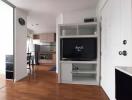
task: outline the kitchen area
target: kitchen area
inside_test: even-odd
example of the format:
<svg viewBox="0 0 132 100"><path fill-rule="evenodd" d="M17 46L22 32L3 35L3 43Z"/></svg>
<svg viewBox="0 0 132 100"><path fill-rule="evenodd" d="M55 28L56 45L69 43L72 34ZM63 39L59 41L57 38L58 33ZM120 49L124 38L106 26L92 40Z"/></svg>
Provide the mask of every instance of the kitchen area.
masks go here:
<svg viewBox="0 0 132 100"><path fill-rule="evenodd" d="M36 39L40 42L36 44L37 43L34 43L35 51L35 63L37 64L41 64L48 65L46 64L51 65L55 65L56 61L55 57L56 59L56 47L55 49L56 45L55 40L56 36L55 38L55 33L48 33L50 34L46 34L34 35L33 38L34 42Z"/></svg>
<svg viewBox="0 0 132 100"><path fill-rule="evenodd" d="M32 37L32 41L30 39L30 43L32 42L32 47L31 45L29 46L30 50L27 52L31 52L32 54L33 56L34 54L34 63L37 65L56 65L56 34L54 33L45 33L43 34L33 34Z"/></svg>

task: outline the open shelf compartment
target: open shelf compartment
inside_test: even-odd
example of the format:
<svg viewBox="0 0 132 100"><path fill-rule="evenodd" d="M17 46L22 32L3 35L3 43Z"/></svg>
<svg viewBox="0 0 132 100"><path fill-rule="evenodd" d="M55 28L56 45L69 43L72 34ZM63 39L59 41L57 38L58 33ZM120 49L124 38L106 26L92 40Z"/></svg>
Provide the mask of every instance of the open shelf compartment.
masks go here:
<svg viewBox="0 0 132 100"><path fill-rule="evenodd" d="M80 73L73 73L72 76L72 81L96 81L96 74L92 74Z"/></svg>
<svg viewBox="0 0 132 100"><path fill-rule="evenodd" d="M83 73L96 73L96 69L97 65L95 64L87 64L83 63L85 64L81 63L73 63L72 66L72 72L75 73L80 73L78 72Z"/></svg>
<svg viewBox="0 0 132 100"><path fill-rule="evenodd" d="M73 26L61 26L60 29L60 36L68 36L77 35L77 26L75 25L71 25Z"/></svg>
<svg viewBox="0 0 132 100"><path fill-rule="evenodd" d="M97 29L97 24L87 25L88 24L84 25L79 25L78 27L78 31L79 35L96 35Z"/></svg>

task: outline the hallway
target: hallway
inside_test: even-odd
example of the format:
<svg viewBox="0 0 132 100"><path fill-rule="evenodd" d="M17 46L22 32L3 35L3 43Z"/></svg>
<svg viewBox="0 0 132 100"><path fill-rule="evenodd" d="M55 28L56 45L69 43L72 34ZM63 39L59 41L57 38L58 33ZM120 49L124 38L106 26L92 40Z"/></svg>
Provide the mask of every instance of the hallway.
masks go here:
<svg viewBox="0 0 132 100"><path fill-rule="evenodd" d="M77 85L59 84L57 82L57 77L56 73L52 71L47 71L52 67L50 66L36 66L37 68L36 72L36 76L35 77L31 76L24 79L14 84L13 85L12 81L7 80L6 83L6 87L0 89L0 100L109 100L101 88L96 86Z"/></svg>

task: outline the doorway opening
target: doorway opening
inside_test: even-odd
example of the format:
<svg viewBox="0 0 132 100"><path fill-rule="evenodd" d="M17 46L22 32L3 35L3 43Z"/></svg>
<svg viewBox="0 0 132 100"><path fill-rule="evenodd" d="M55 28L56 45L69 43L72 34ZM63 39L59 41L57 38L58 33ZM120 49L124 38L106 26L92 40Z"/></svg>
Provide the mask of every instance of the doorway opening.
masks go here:
<svg viewBox="0 0 132 100"><path fill-rule="evenodd" d="M27 38L27 54L29 54L30 52L33 62L32 64L32 60L31 63L31 67L32 69L32 65L33 63L34 65L34 71L36 71L38 69L42 69L46 71L52 72L56 72L56 43L55 38L56 40L56 34L54 33L48 33L38 34L34 34L34 32L32 30L28 29ZM26 66L29 67L29 66L30 65Z"/></svg>

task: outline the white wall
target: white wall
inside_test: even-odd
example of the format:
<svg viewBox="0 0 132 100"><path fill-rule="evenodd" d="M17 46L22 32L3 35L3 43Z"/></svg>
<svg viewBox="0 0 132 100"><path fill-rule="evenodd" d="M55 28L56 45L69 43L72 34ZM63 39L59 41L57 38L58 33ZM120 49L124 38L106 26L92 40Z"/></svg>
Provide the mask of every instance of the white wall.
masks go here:
<svg viewBox="0 0 132 100"><path fill-rule="evenodd" d="M77 23L83 23L84 22L84 18L96 17L96 9L90 9L92 10L89 9L85 9L87 10L84 10L80 11L82 10L73 12L63 13L63 22L64 24Z"/></svg>
<svg viewBox="0 0 132 100"><path fill-rule="evenodd" d="M6 60L5 56L8 55L13 55L13 8L4 2L2 1L0 1L0 8L1 6L0 11L0 31L1 35L0 40L0 46L1 44L0 49L0 74L5 74L5 58Z"/></svg>
<svg viewBox="0 0 132 100"><path fill-rule="evenodd" d="M102 53L101 62L101 78L102 76L101 84L103 88L107 94L109 96L110 100L114 100L115 98L115 66L120 65L120 61L119 59L118 52L122 43L120 32L120 10L119 12L120 7L119 7L118 3L115 3L120 0L116 0L116 2L108 2L108 3L102 11L102 39L101 43L102 47L101 49ZM117 6L116 8L114 7ZM111 1L113 0L109 0Z"/></svg>
<svg viewBox="0 0 132 100"><path fill-rule="evenodd" d="M132 60L131 62L132 56L132 36L131 32L132 32L131 28L132 26L132 11L131 4L132 4L131 0L125 0L125 3L124 0L108 0L103 9L98 9L98 13L99 15L99 12L102 17L102 26L101 45L101 49L102 53L101 60L101 85L105 91L108 96L109 96L110 100L115 100L115 66L132 66ZM127 50L128 52L128 56L121 56L117 53L120 51L123 51L121 50ZM127 45L123 45L122 42L125 38L128 42L128 44ZM98 7L101 8L103 7Z"/></svg>
<svg viewBox="0 0 132 100"><path fill-rule="evenodd" d="M26 62L27 64L26 59L26 48L27 32L27 25L23 26L18 23L18 18L21 17L25 19L26 22L27 20L27 16L26 12L18 8L15 8L15 41L14 39L15 45L15 81L17 81L25 77L26 75L27 77L27 71L26 66L27 66Z"/></svg>

